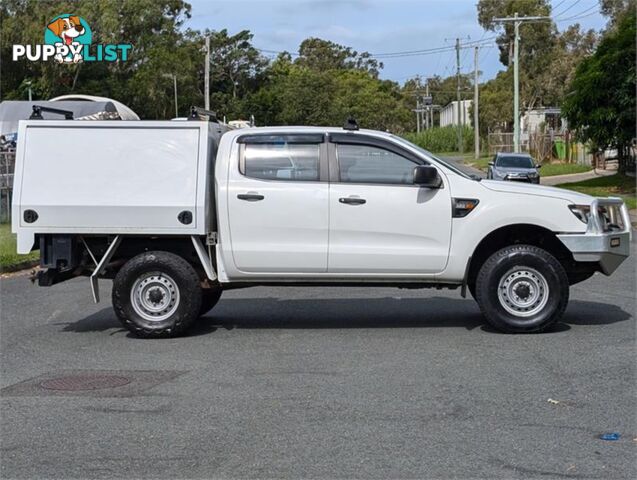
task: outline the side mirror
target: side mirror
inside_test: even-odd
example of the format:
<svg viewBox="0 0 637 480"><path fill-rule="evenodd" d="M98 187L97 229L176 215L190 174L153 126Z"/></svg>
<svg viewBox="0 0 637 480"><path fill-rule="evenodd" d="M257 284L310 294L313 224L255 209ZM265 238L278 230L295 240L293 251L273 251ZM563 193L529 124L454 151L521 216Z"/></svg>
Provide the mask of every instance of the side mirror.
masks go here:
<svg viewBox="0 0 637 480"><path fill-rule="evenodd" d="M537 169L539 169L543 166L540 164L536 164L535 167Z"/></svg>
<svg viewBox="0 0 637 480"><path fill-rule="evenodd" d="M436 168L432 166L426 165L419 165L414 168L413 177L413 182L414 184L429 188L439 188L442 184L442 180Z"/></svg>
<svg viewBox="0 0 637 480"><path fill-rule="evenodd" d="M495 162L494 161L490 161L489 163L488 161L488 165L492 167L496 166L495 165Z"/></svg>

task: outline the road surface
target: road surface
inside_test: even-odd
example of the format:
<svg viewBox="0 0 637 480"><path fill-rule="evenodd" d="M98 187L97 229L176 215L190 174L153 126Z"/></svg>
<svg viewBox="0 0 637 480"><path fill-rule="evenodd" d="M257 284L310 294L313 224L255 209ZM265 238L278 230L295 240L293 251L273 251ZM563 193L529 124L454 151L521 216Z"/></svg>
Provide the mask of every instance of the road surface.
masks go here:
<svg viewBox="0 0 637 480"><path fill-rule="evenodd" d="M599 275L571 289L571 300L563 321L548 333L531 335L503 335L485 327L475 302L448 291L377 288L257 288L225 292L220 303L187 338L139 341L121 328L108 303L91 304L88 280L78 279L49 288L33 287L24 274L1 280L1 478L167 478L636 478L635 439L635 246L632 257L610 278ZM90 374L99 390L78 390L72 380ZM602 441L598 435L610 432L621 433L619 441ZM110 282L102 281L103 299L109 299Z"/></svg>

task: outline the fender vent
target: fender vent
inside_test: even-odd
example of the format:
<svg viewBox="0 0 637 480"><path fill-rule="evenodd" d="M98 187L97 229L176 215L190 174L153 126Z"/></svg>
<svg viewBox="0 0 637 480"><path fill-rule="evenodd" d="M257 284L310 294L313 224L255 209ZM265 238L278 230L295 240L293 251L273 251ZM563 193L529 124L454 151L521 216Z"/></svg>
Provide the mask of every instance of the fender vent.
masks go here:
<svg viewBox="0 0 637 480"><path fill-rule="evenodd" d="M26 209L23 214L23 218L26 223L33 223L38 219L38 215L36 211L30 209Z"/></svg>
<svg viewBox="0 0 637 480"><path fill-rule="evenodd" d="M188 225L192 223L192 212L185 210L178 214L178 221L182 223L183 224Z"/></svg>

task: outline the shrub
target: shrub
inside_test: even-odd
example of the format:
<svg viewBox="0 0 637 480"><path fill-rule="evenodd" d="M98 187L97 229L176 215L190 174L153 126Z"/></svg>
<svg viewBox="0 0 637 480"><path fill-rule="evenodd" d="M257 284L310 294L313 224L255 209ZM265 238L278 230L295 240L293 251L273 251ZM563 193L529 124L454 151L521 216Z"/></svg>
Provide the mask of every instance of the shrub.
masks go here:
<svg viewBox="0 0 637 480"><path fill-rule="evenodd" d="M433 152L451 152L458 151L457 130L457 126L446 126L444 127L436 127L425 130L419 133L407 133L403 135L406 139L419 146ZM472 128L468 126L462 126L463 152L472 152L474 147L474 132Z"/></svg>

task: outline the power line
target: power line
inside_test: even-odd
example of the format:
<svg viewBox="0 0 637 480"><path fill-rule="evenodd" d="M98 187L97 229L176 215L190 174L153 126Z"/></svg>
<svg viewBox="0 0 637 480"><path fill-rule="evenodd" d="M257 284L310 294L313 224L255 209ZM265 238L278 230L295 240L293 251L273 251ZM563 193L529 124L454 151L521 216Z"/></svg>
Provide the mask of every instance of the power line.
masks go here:
<svg viewBox="0 0 637 480"><path fill-rule="evenodd" d="M591 11L592 10L597 10L593 13L597 13L597 12L598 5L596 4L591 7L569 17L563 18L557 18L554 20L559 21L571 20L579 17L580 15L585 14Z"/></svg>
<svg viewBox="0 0 637 480"><path fill-rule="evenodd" d="M595 11L588 14L574 17L569 18L561 20L556 21L556 23L571 22L574 20L578 20L582 18L590 17L590 16L599 14L601 12L597 11Z"/></svg>
<svg viewBox="0 0 637 480"><path fill-rule="evenodd" d="M559 16L563 14L578 4L581 0L574 0L576 1L564 10L559 13L556 13L555 15L556 17Z"/></svg>
<svg viewBox="0 0 637 480"><path fill-rule="evenodd" d="M566 0L561 0L558 4L553 7L554 10L558 9Z"/></svg>

